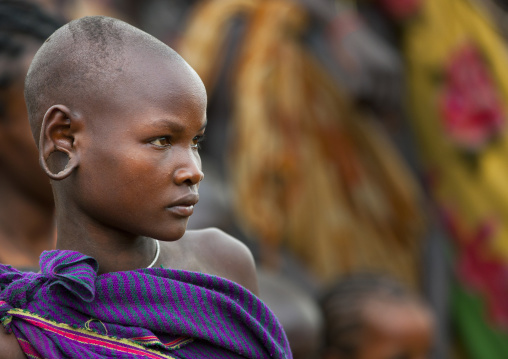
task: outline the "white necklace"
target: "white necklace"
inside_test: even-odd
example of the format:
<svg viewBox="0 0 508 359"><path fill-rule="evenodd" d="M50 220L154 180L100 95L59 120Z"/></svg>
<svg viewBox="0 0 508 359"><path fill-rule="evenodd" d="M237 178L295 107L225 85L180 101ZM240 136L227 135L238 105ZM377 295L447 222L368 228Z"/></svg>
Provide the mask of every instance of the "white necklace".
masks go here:
<svg viewBox="0 0 508 359"><path fill-rule="evenodd" d="M153 266L157 261L159 257L160 253L160 245L158 240L154 240L156 241L156 252L154 260L145 268L152 268Z"/></svg>

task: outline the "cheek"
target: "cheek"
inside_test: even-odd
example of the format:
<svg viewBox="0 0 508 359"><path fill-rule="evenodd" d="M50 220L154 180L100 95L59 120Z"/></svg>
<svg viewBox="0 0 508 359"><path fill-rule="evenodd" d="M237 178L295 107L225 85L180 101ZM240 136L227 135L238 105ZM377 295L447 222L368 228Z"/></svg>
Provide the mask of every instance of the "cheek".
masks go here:
<svg viewBox="0 0 508 359"><path fill-rule="evenodd" d="M101 149L97 149L90 153L85 154L87 161L81 166L82 178L86 178L86 182L82 183L82 187L86 189L84 195L96 198L102 199L102 202L110 202L113 207L116 204L126 207L130 207L141 206L153 200L150 196L154 193L160 192L164 185L167 185L167 178L169 175L164 173L161 166L152 158L135 153L126 151L122 151L120 147L115 150L109 148Z"/></svg>

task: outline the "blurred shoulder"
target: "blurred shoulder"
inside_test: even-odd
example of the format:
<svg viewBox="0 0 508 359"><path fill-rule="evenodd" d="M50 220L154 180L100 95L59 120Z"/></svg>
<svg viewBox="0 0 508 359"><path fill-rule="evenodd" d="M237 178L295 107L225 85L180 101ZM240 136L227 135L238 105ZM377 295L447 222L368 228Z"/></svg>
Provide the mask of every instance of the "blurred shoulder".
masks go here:
<svg viewBox="0 0 508 359"><path fill-rule="evenodd" d="M201 260L206 269L206 273L220 276L233 281L245 287L255 294L258 295L258 286L254 259L248 247L239 240L217 228L208 228L199 230L190 230L186 232L186 236L191 244L196 259Z"/></svg>

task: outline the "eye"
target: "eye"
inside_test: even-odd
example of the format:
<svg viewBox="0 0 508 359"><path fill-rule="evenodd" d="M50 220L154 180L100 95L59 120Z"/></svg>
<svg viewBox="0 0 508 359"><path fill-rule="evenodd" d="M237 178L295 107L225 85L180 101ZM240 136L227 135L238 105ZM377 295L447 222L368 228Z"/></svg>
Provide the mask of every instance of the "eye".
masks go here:
<svg viewBox="0 0 508 359"><path fill-rule="evenodd" d="M167 147L171 146L170 139L168 136L164 136L162 137L156 138L149 142L152 144L156 146L157 147Z"/></svg>
<svg viewBox="0 0 508 359"><path fill-rule="evenodd" d="M191 147L195 149L200 149L201 147L201 141L202 143L205 137L204 135L198 135L193 138Z"/></svg>

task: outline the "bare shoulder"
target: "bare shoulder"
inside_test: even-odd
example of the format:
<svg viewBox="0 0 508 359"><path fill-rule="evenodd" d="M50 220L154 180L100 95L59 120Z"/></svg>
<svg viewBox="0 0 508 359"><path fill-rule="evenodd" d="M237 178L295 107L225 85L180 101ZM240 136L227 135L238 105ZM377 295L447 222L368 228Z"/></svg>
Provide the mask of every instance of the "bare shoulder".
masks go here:
<svg viewBox="0 0 508 359"><path fill-rule="evenodd" d="M207 273L217 275L233 281L245 287L257 295L258 293L258 286L254 259L250 251L247 246L232 236L216 228L208 228L200 230L191 230L187 231L185 236L189 243L192 243L191 247L197 260L205 265Z"/></svg>
<svg viewBox="0 0 508 359"><path fill-rule="evenodd" d="M7 334L1 327L0 332L0 359L26 359L26 357L22 351L15 336L12 334Z"/></svg>

